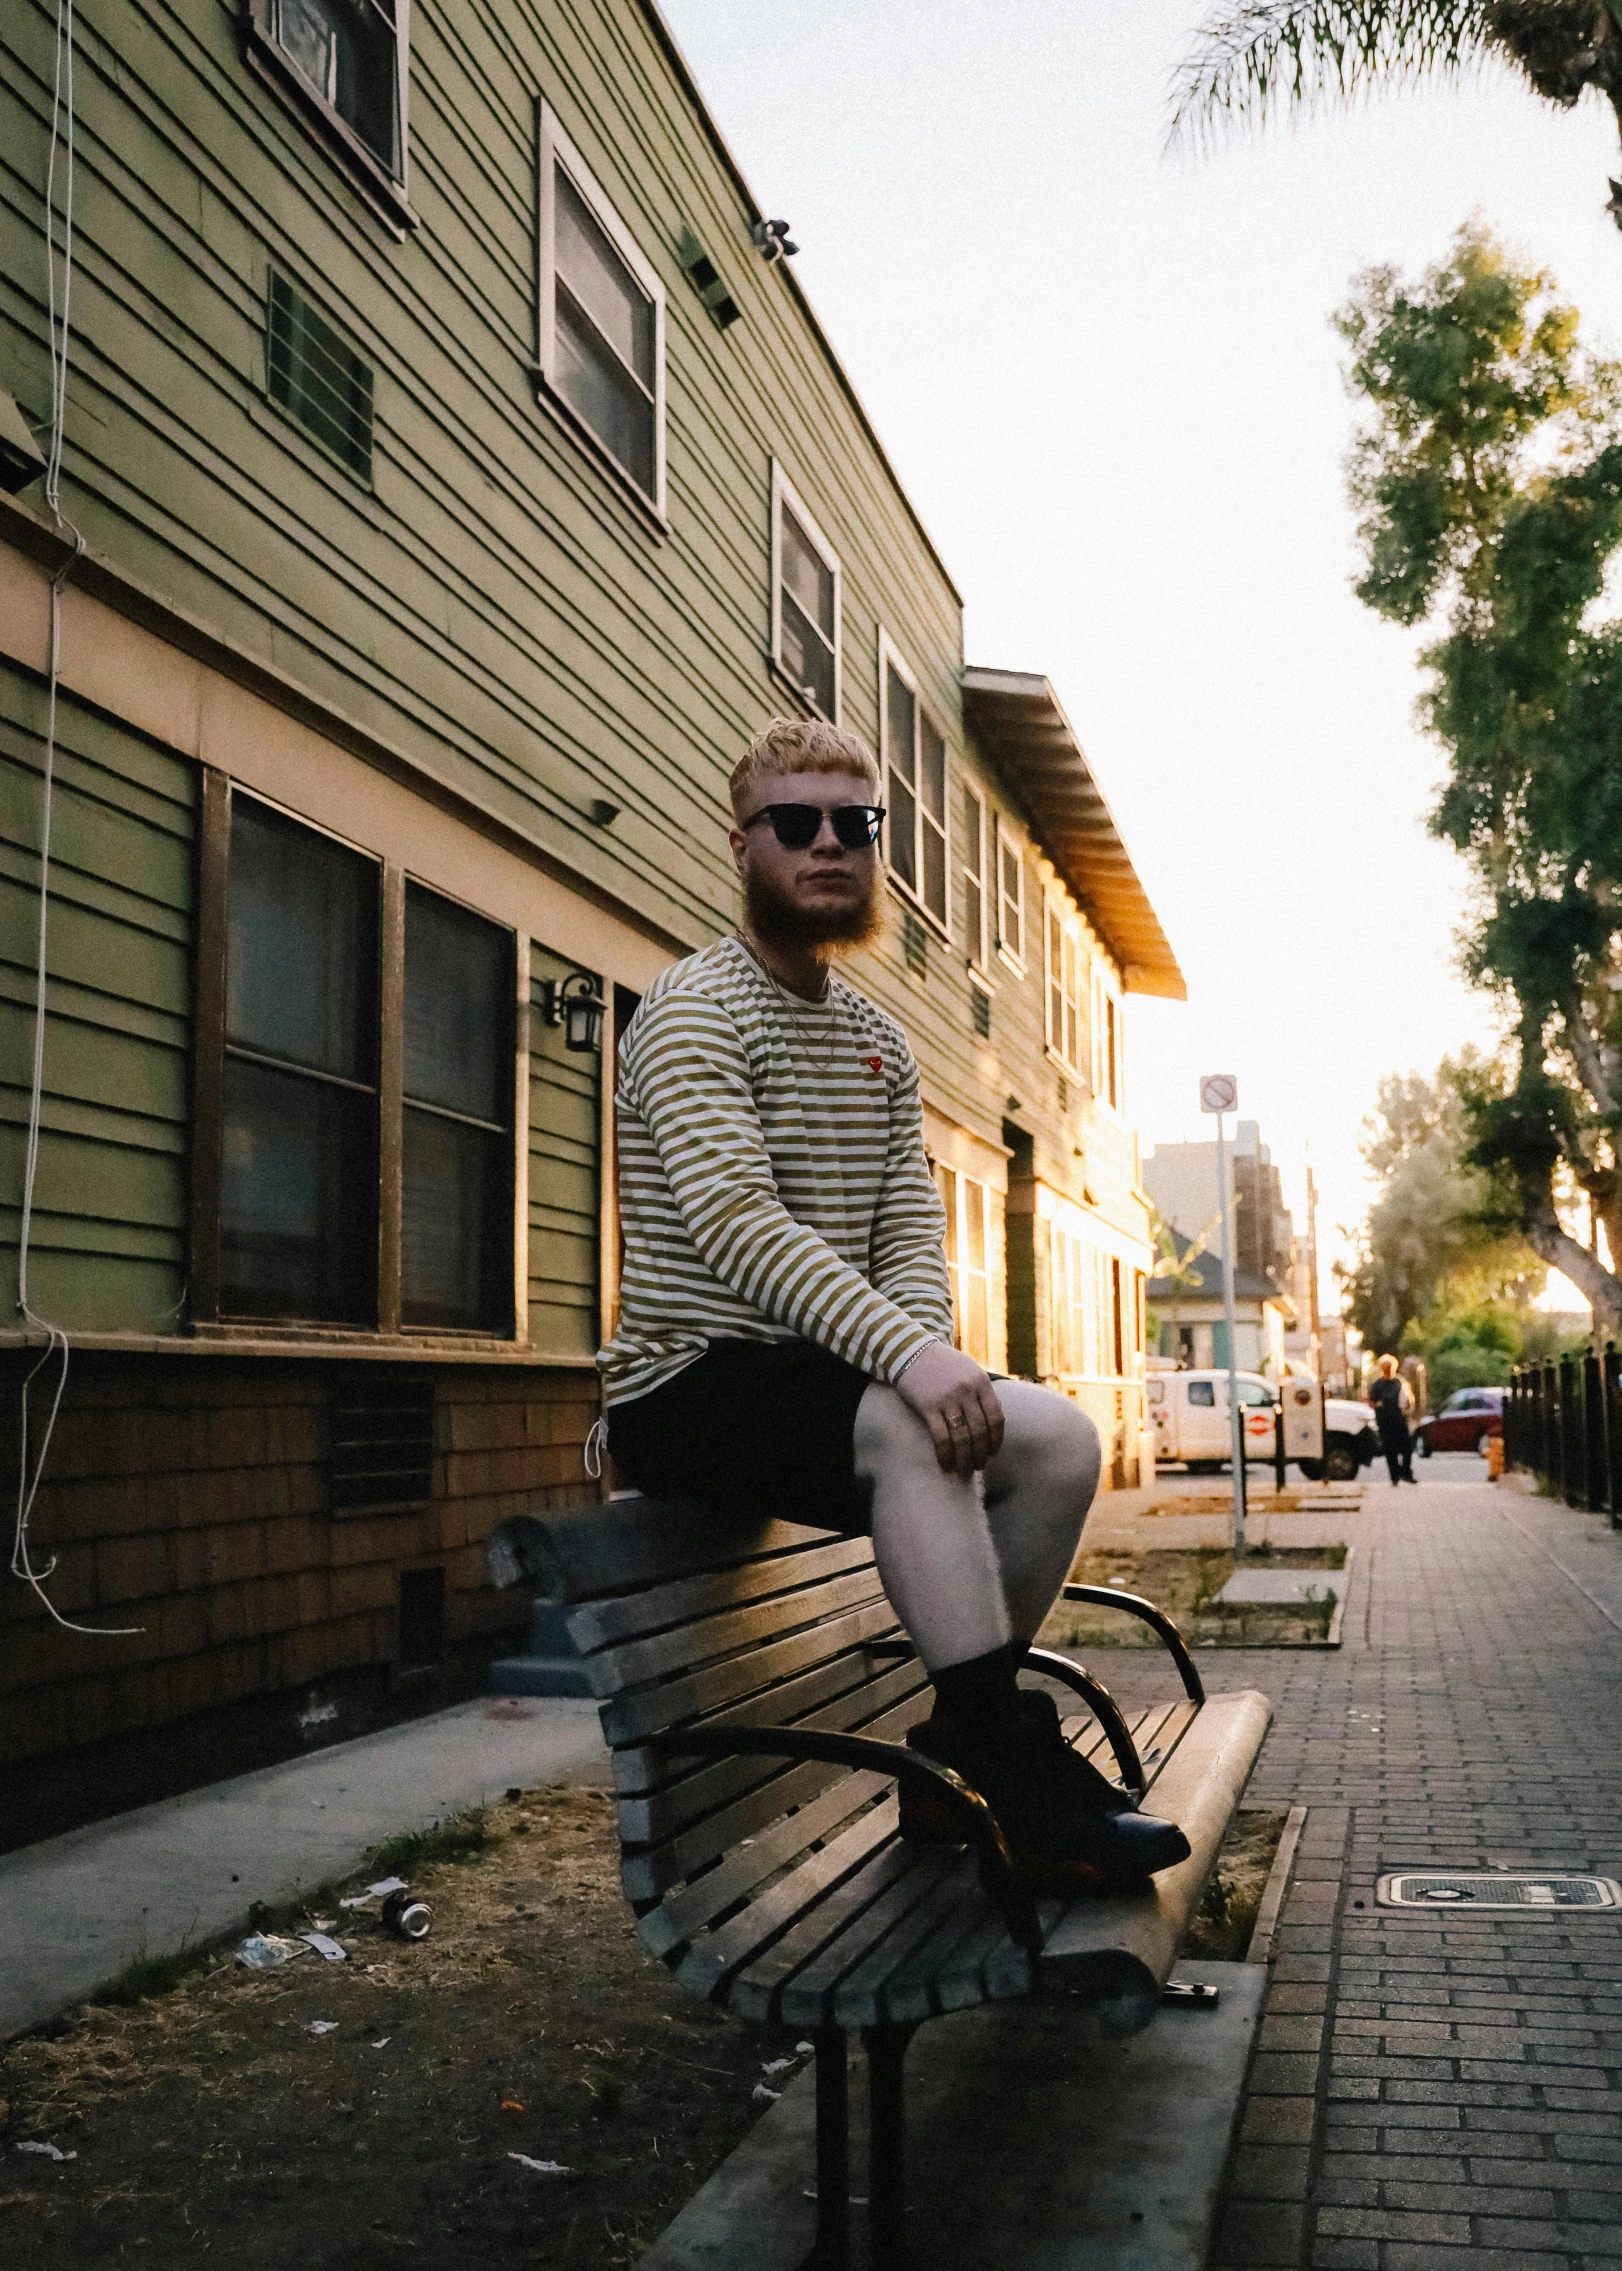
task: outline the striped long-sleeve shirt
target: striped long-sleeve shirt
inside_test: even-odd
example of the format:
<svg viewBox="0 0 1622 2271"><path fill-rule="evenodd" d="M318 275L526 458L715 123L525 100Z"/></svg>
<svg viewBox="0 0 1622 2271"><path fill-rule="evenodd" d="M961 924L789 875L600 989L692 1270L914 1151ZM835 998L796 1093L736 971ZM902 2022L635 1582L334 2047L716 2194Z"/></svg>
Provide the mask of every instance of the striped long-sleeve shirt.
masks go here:
<svg viewBox="0 0 1622 2271"><path fill-rule="evenodd" d="M741 940L731 936L664 971L650 989L621 1043L617 1103L623 1264L619 1329L599 1355L609 1405L643 1395L676 1375L718 1339L811 1340L885 1382L927 1341L952 1337L952 1313L944 1250L944 1214L924 1156L918 1070L900 1026L835 975L821 1004L785 999Z"/></svg>

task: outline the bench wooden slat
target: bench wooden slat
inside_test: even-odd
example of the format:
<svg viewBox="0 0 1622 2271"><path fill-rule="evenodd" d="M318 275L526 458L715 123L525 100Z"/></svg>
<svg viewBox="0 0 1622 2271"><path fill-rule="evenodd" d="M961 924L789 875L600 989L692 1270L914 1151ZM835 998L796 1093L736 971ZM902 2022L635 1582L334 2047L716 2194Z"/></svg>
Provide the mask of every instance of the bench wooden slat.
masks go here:
<svg viewBox="0 0 1622 2271"><path fill-rule="evenodd" d="M784 1682L771 1691L771 1720L777 1724L799 1724L812 1709L868 1684L877 1689L889 1672L874 1673L874 1659L858 1648ZM622 1796L650 1795L672 1789L693 1777L693 1763L652 1747L620 1747L612 1753L614 1788ZM705 1723L714 1726L759 1722L759 1699L751 1697L711 1715ZM762 1761L742 1759L717 1763L716 1770L754 1768ZM911 1659L897 1670L914 1674L921 1687L925 1676Z"/></svg>
<svg viewBox="0 0 1622 2271"><path fill-rule="evenodd" d="M794 1673L868 1640L898 1630L894 1609L883 1598L780 1641L703 1668L689 1675L615 1697L601 1705L604 1736L612 1746L634 1743L649 1733L670 1728L774 1687ZM775 1700L764 1716L775 1724Z"/></svg>
<svg viewBox="0 0 1622 2271"><path fill-rule="evenodd" d="M873 1852L895 1838L898 1808L893 1796L868 1811L815 1853L810 1854L748 1907L690 1948L676 1975L696 1992L714 1995L743 1963L816 1901L857 1870Z"/></svg>
<svg viewBox="0 0 1622 2271"><path fill-rule="evenodd" d="M685 1668L695 1669L780 1634L818 1623L860 1603L885 1599L877 1573L871 1564L858 1568L602 1650L584 1659L595 1695L608 1697Z"/></svg>
<svg viewBox="0 0 1622 2271"><path fill-rule="evenodd" d="M727 2005L741 2017L764 2025L780 2016L778 1998L787 1980L817 1953L826 1942L917 1866L917 1850L897 1837L868 1859L865 1865L739 1971L728 1988Z"/></svg>
<svg viewBox="0 0 1622 2271"><path fill-rule="evenodd" d="M918 2023L930 2016L977 2006L987 1999L984 1968L988 1956L1008 1941L1007 1927L999 1913L979 1890L977 1880L973 1889L960 1885L958 1910L929 1940L920 1945L884 1984L881 1998L885 2017L897 2023Z"/></svg>
<svg viewBox="0 0 1622 2271"><path fill-rule="evenodd" d="M864 1812L888 1787L888 1777L873 1773L858 1773L847 1777L756 1838L751 1845L736 1848L721 1864L666 1897L639 1919L638 1929L645 1942L666 1958L706 1932L775 1875L799 1865L809 1845L841 1835L853 1815Z"/></svg>
<svg viewBox="0 0 1622 2271"><path fill-rule="evenodd" d="M785 2017L798 2019L797 1998L814 1993L821 1985L818 1974L843 1957L842 1975L831 1983L832 2016L837 2024L851 2028L878 2025L884 2015L882 1997L885 1985L917 1949L931 1940L954 1909L961 1916L965 1892L966 1865L961 1854L951 1853L940 1856L927 1888L904 1909L899 1898L890 1904L895 1911L881 1937L873 1937L881 1920L876 1908L861 1935L848 1935L851 1947L828 1951L827 1957L791 1982L784 1998ZM861 1940L871 1943L862 1953Z"/></svg>
<svg viewBox="0 0 1622 2271"><path fill-rule="evenodd" d="M632 1848L660 1843L761 1785L785 1776L789 1770L782 1761L749 1756L718 1761L644 1795L619 1799L617 1814L622 1844ZM778 1711L778 1724L802 1729L873 1734L881 1721L886 1728L898 1727L900 1735L923 1714L918 1696L925 1677L917 1663L902 1664L853 1686L830 1703L808 1713ZM905 1707L896 1721L893 1706Z"/></svg>
<svg viewBox="0 0 1622 2271"><path fill-rule="evenodd" d="M569 1606L609 1595L640 1593L650 1585L746 1563L761 1556L798 1551L836 1538L838 1532L772 1520L731 1520L696 1504L637 1496L590 1502L517 1518L552 1599Z"/></svg>
<svg viewBox="0 0 1622 2271"><path fill-rule="evenodd" d="M1140 1748L1139 1755L1144 1762L1151 1790L1169 1764L1180 1742L1197 1721L1199 1707L1185 1699L1171 1705L1154 1730L1145 1732L1144 1741L1147 1748ZM1151 1765L1147 1756L1147 1749L1158 1749L1160 1754Z"/></svg>
<svg viewBox="0 0 1622 2271"><path fill-rule="evenodd" d="M672 1884L686 1881L724 1853L734 1843L751 1836L792 1809L805 1806L820 1791L851 1770L843 1765L808 1761L776 1776L770 1783L643 1854L625 1853L622 1862L622 1882L631 1900L656 1897ZM860 1729L863 1734L874 1740L900 1742L916 1717L916 1704L906 1699Z"/></svg>
<svg viewBox="0 0 1622 2271"><path fill-rule="evenodd" d="M574 1644L584 1654L675 1625L689 1622L760 1597L873 1563L871 1539L838 1537L828 1544L799 1553L790 1553L608 1599L594 1600L568 1611L567 1625Z"/></svg>

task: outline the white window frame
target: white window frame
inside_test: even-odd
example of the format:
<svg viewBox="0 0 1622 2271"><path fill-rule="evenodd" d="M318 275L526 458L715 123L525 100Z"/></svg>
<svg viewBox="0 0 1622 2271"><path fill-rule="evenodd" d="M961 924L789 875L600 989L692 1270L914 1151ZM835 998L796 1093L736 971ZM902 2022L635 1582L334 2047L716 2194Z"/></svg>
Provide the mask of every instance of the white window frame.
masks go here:
<svg viewBox="0 0 1622 2271"><path fill-rule="evenodd" d="M841 560L777 460L771 462L771 659L775 675L812 713L823 715L819 705L790 676L783 663L782 634L782 515L785 508L793 515L803 535L833 575L834 636L833 640L834 702L830 723L839 725L842 713L843 683L843 611Z"/></svg>
<svg viewBox="0 0 1622 2271"><path fill-rule="evenodd" d="M1105 969L1095 962L1092 986L1092 1085L1094 1101L1103 1110L1120 1119L1125 1115L1124 1075L1124 1027L1121 992ZM1110 1021L1106 1005L1113 1006L1114 1052L1113 1067L1109 1060Z"/></svg>
<svg viewBox="0 0 1622 2271"><path fill-rule="evenodd" d="M978 867L971 865L969 856L967 811L963 815L966 842L960 867L965 917L965 940L967 961L975 974L983 976L988 966L994 881L988 885L987 869L988 849L992 832L988 824L988 799L979 785L965 775L959 781L960 801L965 807L972 797L978 814ZM979 887L980 921L978 938L968 934L967 917L971 884Z"/></svg>
<svg viewBox="0 0 1622 2271"><path fill-rule="evenodd" d="M1082 1060L1082 1026L1087 997L1088 950L1080 925L1058 892L1047 892L1044 907L1044 1014L1047 1054L1080 1082L1088 1078L1088 1069ZM1068 1053L1064 1047L1063 1016L1066 1008L1073 1014L1076 1038L1075 1054ZM1056 979L1053 964L1053 933L1056 924L1060 935L1060 967ZM1060 997L1060 1013L1055 1032L1054 995L1056 988Z"/></svg>
<svg viewBox="0 0 1622 2271"><path fill-rule="evenodd" d="M993 1325L992 1298L996 1273L994 1237L994 1195L990 1184L937 1160L934 1164L936 1186L947 1216L946 1255L954 1318L954 1345L984 1363L989 1363ZM984 1330L982 1346L977 1350L964 1337L970 1309L966 1291L971 1281L978 1286ZM979 1212L982 1265L977 1268L970 1263L969 1209Z"/></svg>
<svg viewBox="0 0 1622 2271"><path fill-rule="evenodd" d="M994 834L996 946L998 957L1017 977L1026 976L1026 924L1024 847L1000 812L996 814ZM1018 887L1016 913L1019 925L1019 944L1017 949L1009 944L1004 924L1008 898L1004 883L1004 845L1014 854Z"/></svg>
<svg viewBox="0 0 1622 2271"><path fill-rule="evenodd" d="M539 375L551 405L637 502L664 523L667 518L666 424L666 302L663 284L545 99L539 104L539 220L537 254L537 292L540 354ZM651 497L558 390L556 304L556 169L559 164L640 287L646 292L654 308L654 492Z"/></svg>
<svg viewBox="0 0 1622 2271"><path fill-rule="evenodd" d="M943 750L943 808L942 812L944 904L939 914L929 907L920 889L908 885L896 871L890 857L890 818L886 820L884 832L885 863L891 885L935 932L949 942L952 903L951 818L952 765L951 742L933 708L925 699L917 677L882 626L878 642L878 707L880 732L881 802L889 803L890 744L888 674L892 669L913 696L916 739L913 755L915 814L914 871L921 879L924 872L923 850L926 821L922 795L922 735L925 716L940 738Z"/></svg>

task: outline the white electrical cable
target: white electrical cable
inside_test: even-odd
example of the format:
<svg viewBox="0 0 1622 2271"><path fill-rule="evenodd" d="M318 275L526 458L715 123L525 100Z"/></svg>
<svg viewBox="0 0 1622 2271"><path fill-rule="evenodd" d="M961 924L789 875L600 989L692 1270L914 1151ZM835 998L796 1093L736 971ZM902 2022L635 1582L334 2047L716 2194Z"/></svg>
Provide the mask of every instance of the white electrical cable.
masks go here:
<svg viewBox="0 0 1622 2271"><path fill-rule="evenodd" d="M50 584L47 717L43 766L39 896L32 1065L18 1252L18 1310L26 1323L46 1332L47 1346L22 1384L17 1504L10 1572L33 1590L55 1622L66 1630L101 1636L128 1636L145 1628L99 1628L75 1623L62 1616L45 1592L43 1582L56 1567L55 1556L40 1570L30 1560L28 1530L67 1381L70 1351L67 1331L32 1308L28 1296L28 1268L41 1127L47 1002L47 936L57 708L60 672L63 589L85 547L85 537L61 508L60 491L67 385L73 245L74 156L74 0L58 0L53 108L45 197L45 212L51 367L51 427L44 496L60 534L71 539L72 548ZM29 1392L37 1376L59 1351L60 1368L38 1452L29 1471ZM64 159L63 244L59 305L56 247L55 188L59 149Z"/></svg>

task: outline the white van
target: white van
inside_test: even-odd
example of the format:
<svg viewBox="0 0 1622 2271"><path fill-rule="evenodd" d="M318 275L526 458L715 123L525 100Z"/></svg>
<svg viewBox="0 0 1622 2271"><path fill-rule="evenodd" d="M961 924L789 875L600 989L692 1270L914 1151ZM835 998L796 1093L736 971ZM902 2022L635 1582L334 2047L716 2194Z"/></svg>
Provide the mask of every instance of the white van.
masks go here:
<svg viewBox="0 0 1622 2271"><path fill-rule="evenodd" d="M1150 1371L1146 1381L1147 1405L1154 1426L1157 1465L1183 1463L1190 1473L1214 1473L1231 1462L1227 1371ZM1317 1460L1300 1462L1301 1471L1308 1479L1351 1480L1373 1457L1378 1443L1372 1407L1360 1402L1330 1397L1325 1403L1325 1455L1321 1469ZM1273 1459L1277 1389L1259 1374L1241 1372L1235 1377L1249 1464Z"/></svg>

